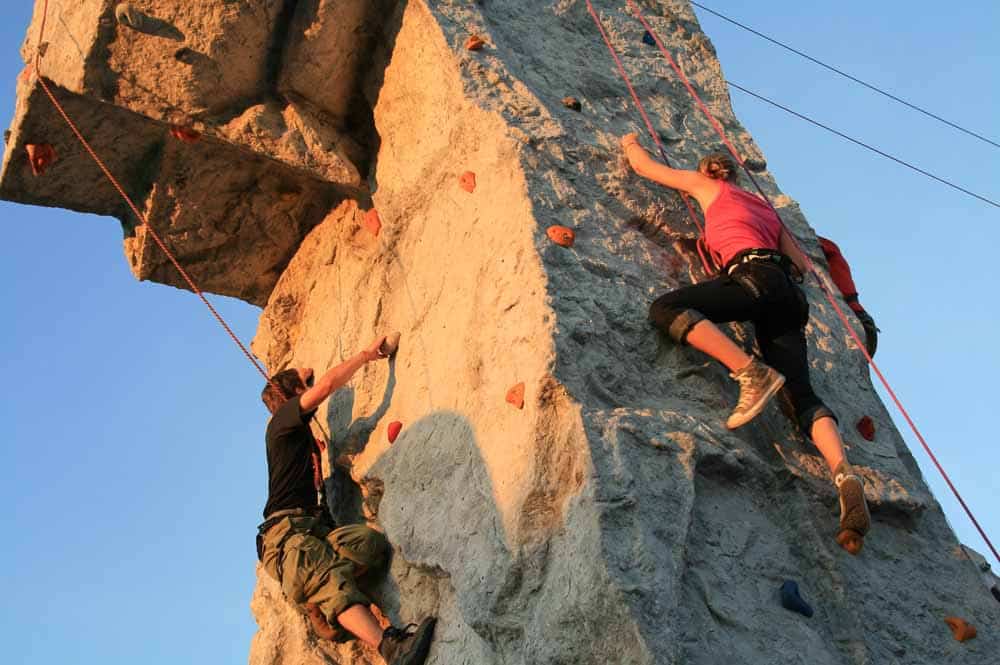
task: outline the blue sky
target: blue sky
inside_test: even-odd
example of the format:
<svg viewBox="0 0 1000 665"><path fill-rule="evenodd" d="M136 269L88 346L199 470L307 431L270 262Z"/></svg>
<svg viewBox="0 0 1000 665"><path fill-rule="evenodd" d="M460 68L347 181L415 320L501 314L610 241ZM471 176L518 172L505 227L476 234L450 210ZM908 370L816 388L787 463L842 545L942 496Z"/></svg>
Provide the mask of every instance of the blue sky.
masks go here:
<svg viewBox="0 0 1000 665"><path fill-rule="evenodd" d="M133 280L126 265L116 220L1 202L6 240L0 250L0 285L5 313L0 332L0 358L8 379L0 416L13 430L0 447L0 496L5 547L0 548L0 584L7 594L0 613L0 637L9 663L244 663L255 626L248 606L254 582L253 533L266 492L259 377L191 293ZM989 534L998 540L994 415L1000 358L994 342L998 323L994 248L1000 246L1000 211L833 137L735 91L736 113L755 137L784 191L798 200L814 227L838 241L851 262L863 301L883 330L877 359ZM913 2L842 0L835 5L778 0L749 5L703 0L706 4L998 141L1000 51L995 34L1000 6L984 0L914 9ZM1000 150L891 103L702 12L700 16L730 79L996 200L1000 195ZM9 119L30 2L0 7L0 112ZM959 537L982 552L985 548L912 437L904 433ZM215 297L213 301L245 342L252 338L260 311L238 301ZM604 58L603 46L595 35L595 58Z"/></svg>

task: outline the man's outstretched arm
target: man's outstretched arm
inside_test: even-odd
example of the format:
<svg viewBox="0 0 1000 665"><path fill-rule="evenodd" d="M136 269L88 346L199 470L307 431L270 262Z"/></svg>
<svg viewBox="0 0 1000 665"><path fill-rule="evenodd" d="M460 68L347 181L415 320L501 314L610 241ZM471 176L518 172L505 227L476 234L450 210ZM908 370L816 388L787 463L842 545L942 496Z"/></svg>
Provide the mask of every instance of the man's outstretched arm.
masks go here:
<svg viewBox="0 0 1000 665"><path fill-rule="evenodd" d="M368 362L380 358L379 348L385 339L384 335L380 336L368 347L340 364L328 370L316 381L314 386L305 390L300 399L300 408L303 413L311 411L315 409L336 390L346 384L357 370Z"/></svg>

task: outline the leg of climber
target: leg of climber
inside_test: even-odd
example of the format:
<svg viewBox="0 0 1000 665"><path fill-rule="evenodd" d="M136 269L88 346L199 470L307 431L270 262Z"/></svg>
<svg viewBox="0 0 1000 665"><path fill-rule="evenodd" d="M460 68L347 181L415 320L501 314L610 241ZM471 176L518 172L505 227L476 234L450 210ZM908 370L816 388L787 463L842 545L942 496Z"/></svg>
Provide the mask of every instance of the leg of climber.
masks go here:
<svg viewBox="0 0 1000 665"><path fill-rule="evenodd" d="M813 390L809 378L806 343L802 325L808 316L808 304L803 304L804 312L799 322L789 320L783 324L776 318L756 324L758 343L766 360L787 377L786 385L802 431L808 434L824 458L832 474L839 493L841 512L837 541L845 550L856 555L862 549L865 536L870 527L870 514L865 500L862 478L850 470L834 414L826 407ZM793 326L782 331L788 324Z"/></svg>
<svg viewBox="0 0 1000 665"><path fill-rule="evenodd" d="M743 321L756 318L760 307L754 296L726 275L717 279L676 290L658 298L650 307L650 320L679 344L686 343L716 359L727 367L740 386L740 396L737 406L727 420L727 427L734 429L745 424L757 416L782 386L784 379L778 372L746 353L714 324L731 321Z"/></svg>

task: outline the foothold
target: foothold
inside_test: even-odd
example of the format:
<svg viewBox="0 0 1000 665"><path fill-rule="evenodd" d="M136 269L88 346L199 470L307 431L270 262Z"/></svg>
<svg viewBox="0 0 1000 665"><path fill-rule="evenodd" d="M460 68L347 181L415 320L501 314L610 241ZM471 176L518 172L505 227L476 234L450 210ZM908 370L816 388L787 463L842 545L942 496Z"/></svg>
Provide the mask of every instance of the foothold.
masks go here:
<svg viewBox="0 0 1000 665"><path fill-rule="evenodd" d="M394 443L400 432L402 428L402 423L398 421L394 421L388 424L387 431L389 443Z"/></svg>
<svg viewBox="0 0 1000 665"><path fill-rule="evenodd" d="M115 8L115 18L119 24L138 30L141 30L144 26L144 15L128 2L119 3Z"/></svg>
<svg viewBox="0 0 1000 665"><path fill-rule="evenodd" d="M178 125L171 125L170 130L170 134L175 138L185 143L192 144L200 140L202 134L196 130L191 128Z"/></svg>
<svg viewBox="0 0 1000 665"><path fill-rule="evenodd" d="M394 332L386 336L379 348L379 354L383 357L387 358L393 356L397 353L401 336L401 332Z"/></svg>
<svg viewBox="0 0 1000 665"><path fill-rule="evenodd" d="M868 441L874 441L875 437L875 426L873 420L868 416L864 416L857 422L856 427L857 430L862 437Z"/></svg>
<svg viewBox="0 0 1000 665"><path fill-rule="evenodd" d="M506 395L506 402L518 409L523 409L524 403L525 384L521 382L510 388Z"/></svg>
<svg viewBox="0 0 1000 665"><path fill-rule="evenodd" d="M466 40L464 47L470 51L477 51L482 49L486 44L485 40L483 40L479 35L473 34Z"/></svg>
<svg viewBox="0 0 1000 665"><path fill-rule="evenodd" d="M44 174L50 165L57 160L57 155L53 146L46 144L26 144L26 150L30 166L34 175L37 176Z"/></svg>
<svg viewBox="0 0 1000 665"><path fill-rule="evenodd" d="M656 41L652 35L649 31L645 31L642 38L643 43L652 46L656 46Z"/></svg>
<svg viewBox="0 0 1000 665"><path fill-rule="evenodd" d="M470 193L474 192L476 185L476 174L470 171L467 171L460 176L459 181L461 188Z"/></svg>
<svg viewBox="0 0 1000 665"><path fill-rule="evenodd" d="M960 642L964 642L977 636L977 631L975 627L959 617L952 616L944 619L950 628L955 639Z"/></svg>
<svg viewBox="0 0 1000 665"><path fill-rule="evenodd" d="M563 226L556 225L548 227L546 232L549 238L556 244L568 248L573 246L575 241L575 234L573 230Z"/></svg>
<svg viewBox="0 0 1000 665"><path fill-rule="evenodd" d="M781 603L784 608L802 614L808 618L813 616L814 612L812 607L802 599L797 583L792 580L785 580L780 589Z"/></svg>
<svg viewBox="0 0 1000 665"><path fill-rule="evenodd" d="M565 107L572 110L579 112L583 109L580 101L576 97L568 96L563 98L562 102Z"/></svg>
<svg viewBox="0 0 1000 665"><path fill-rule="evenodd" d="M379 214L376 209L373 208L366 212L364 220L364 226L372 235L377 237L379 235L382 225Z"/></svg>

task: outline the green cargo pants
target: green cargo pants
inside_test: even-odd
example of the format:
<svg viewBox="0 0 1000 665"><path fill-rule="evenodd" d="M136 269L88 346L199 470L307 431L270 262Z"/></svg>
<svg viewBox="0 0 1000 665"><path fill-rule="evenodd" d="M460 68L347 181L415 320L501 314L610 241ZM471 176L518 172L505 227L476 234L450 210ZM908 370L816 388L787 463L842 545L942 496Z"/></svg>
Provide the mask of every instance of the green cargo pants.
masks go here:
<svg viewBox="0 0 1000 665"><path fill-rule="evenodd" d="M262 564L269 575L280 583L288 601L301 605L309 602L317 605L332 627L338 631L337 640L350 639L350 635L340 627L336 617L350 607L357 604L368 606L372 601L358 589L357 578L370 571L375 572L385 564L388 551L388 544L383 534L362 524L349 525L332 530L315 516L287 516L269 528L263 537Z"/></svg>

